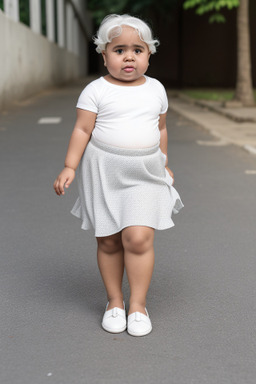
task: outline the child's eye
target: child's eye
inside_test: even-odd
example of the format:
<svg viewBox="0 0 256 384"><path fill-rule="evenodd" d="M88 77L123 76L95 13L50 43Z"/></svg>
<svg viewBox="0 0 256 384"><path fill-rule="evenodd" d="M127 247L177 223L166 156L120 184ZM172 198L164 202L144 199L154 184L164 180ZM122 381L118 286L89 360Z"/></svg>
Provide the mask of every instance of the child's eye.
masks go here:
<svg viewBox="0 0 256 384"><path fill-rule="evenodd" d="M122 54L123 53L123 49L117 49L115 52L118 54Z"/></svg>
<svg viewBox="0 0 256 384"><path fill-rule="evenodd" d="M138 54L142 52L141 49L135 49L135 53Z"/></svg>

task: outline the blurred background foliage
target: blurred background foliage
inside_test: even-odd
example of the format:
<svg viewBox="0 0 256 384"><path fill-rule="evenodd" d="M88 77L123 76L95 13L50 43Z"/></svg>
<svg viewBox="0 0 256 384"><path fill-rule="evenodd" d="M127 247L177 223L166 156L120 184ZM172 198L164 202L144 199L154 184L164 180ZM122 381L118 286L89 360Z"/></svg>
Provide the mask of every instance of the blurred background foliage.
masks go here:
<svg viewBox="0 0 256 384"><path fill-rule="evenodd" d="M217 22L218 23L226 22L226 19L222 13L220 13L221 9L226 8L230 10L234 8L239 6L239 0L185 0L183 6L185 10L191 8L196 8L194 12L198 15L202 15L209 12L214 12L210 15L209 19L209 23Z"/></svg>
<svg viewBox="0 0 256 384"><path fill-rule="evenodd" d="M239 0L87 0L87 4L88 8L91 12L96 29L105 16L112 13L121 14L127 13L149 20L153 17L159 17L164 21L172 20L173 16L173 10L182 4L184 10L194 8L197 15L202 15L206 13L210 13L209 18L209 23L217 22L221 23L227 21L221 12L222 8L231 9L239 6ZM29 26L29 0L19 0L20 16L20 21ZM42 31L45 35L45 0L41 0L42 24ZM0 0L0 9L4 9L4 0Z"/></svg>
<svg viewBox="0 0 256 384"><path fill-rule="evenodd" d="M225 17L221 12L222 9L231 9L239 6L239 0L88 0L88 8L91 12L96 25L97 27L107 14L115 13L119 14L128 13L132 15L139 16L147 19L152 17L152 15L159 16L164 20L172 20L172 12L177 6L181 4L185 10L192 8L195 8L195 13L199 16L210 12L209 19L209 23L222 23L226 21Z"/></svg>
<svg viewBox="0 0 256 384"><path fill-rule="evenodd" d="M134 16L142 17L145 19L150 19L153 15L157 16L161 16L165 20L172 19L172 10L183 0L88 0L88 8L91 12L96 25L97 27L105 16L112 13L121 14L128 13Z"/></svg>

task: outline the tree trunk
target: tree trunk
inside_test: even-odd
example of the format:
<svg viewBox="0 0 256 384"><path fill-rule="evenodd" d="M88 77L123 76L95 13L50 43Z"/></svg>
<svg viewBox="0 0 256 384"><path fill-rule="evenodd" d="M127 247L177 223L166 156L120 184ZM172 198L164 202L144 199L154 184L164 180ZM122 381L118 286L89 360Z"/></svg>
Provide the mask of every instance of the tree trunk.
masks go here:
<svg viewBox="0 0 256 384"><path fill-rule="evenodd" d="M254 106L254 99L252 81L251 64L250 43L249 20L249 0L240 0L240 5L237 10L237 75L236 90L235 94L234 99L241 101L244 106Z"/></svg>

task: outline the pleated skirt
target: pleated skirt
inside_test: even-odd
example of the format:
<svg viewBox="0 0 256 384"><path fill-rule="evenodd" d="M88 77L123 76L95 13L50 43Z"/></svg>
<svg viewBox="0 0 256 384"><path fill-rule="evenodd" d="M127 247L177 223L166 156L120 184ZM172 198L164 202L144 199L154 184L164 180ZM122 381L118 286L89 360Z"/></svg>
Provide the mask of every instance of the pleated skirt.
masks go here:
<svg viewBox="0 0 256 384"><path fill-rule="evenodd" d="M177 214L183 206L181 199L176 189L172 186L173 180L165 168L166 157L157 145L151 148L131 149L113 147L97 141L92 137L86 148L77 170L77 176L79 196L74 205L71 213L82 221L81 228L85 230L94 229L95 237L102 237L114 234L129 226L146 226L161 230L173 227L172 213Z"/></svg>

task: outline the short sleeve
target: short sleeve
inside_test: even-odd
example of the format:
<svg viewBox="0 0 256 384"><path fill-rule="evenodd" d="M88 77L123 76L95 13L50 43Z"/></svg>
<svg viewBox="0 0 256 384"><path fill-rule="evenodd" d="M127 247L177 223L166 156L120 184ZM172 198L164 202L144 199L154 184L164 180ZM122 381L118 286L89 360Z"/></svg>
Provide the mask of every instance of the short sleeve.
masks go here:
<svg viewBox="0 0 256 384"><path fill-rule="evenodd" d="M91 82L90 84L86 86L80 95L77 103L76 108L80 108L81 109L90 111L96 113L98 113L98 101L97 92L95 88Z"/></svg>
<svg viewBox="0 0 256 384"><path fill-rule="evenodd" d="M162 106L160 114L163 114L167 112L168 108L168 99L166 91L164 87L161 83L159 83L161 87L161 96Z"/></svg>

